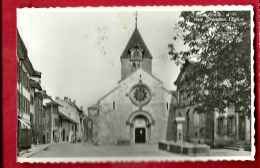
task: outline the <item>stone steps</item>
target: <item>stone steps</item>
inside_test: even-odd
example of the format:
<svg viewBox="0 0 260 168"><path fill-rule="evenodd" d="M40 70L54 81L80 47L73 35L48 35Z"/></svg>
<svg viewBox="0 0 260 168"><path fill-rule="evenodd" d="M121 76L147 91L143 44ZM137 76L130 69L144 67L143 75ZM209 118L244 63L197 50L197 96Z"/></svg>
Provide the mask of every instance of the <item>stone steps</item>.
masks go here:
<svg viewBox="0 0 260 168"><path fill-rule="evenodd" d="M234 142L234 143L227 146L224 148L228 149L240 151L245 151L243 150L247 151L251 151L251 146L244 141L236 141L238 142Z"/></svg>

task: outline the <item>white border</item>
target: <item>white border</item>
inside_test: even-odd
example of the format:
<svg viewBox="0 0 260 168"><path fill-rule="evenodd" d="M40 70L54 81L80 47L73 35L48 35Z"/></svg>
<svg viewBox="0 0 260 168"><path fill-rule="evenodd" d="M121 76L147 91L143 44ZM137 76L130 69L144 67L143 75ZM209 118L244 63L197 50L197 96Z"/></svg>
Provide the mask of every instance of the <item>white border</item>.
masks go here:
<svg viewBox="0 0 260 168"><path fill-rule="evenodd" d="M166 156L134 157L102 157L68 158L69 157L63 158L17 158L17 162L24 163L24 162L35 163L39 162L40 163L75 163L77 162L82 163L86 162L93 163L118 162L148 162L150 161L157 162L174 161L172 162L197 161L232 161L230 160L237 161L254 160L254 156L256 152L255 143L255 131L254 127L255 123L254 111L255 111L254 103L255 99L254 90L255 85L254 80L255 73L254 72L254 51L253 47L255 34L254 33L254 26L255 26L253 18L254 13L253 6L248 5L246 6L238 5L240 6L231 5L233 6L223 6L220 5L216 6L164 6L128 7L96 7L62 8L27 8L19 9L19 11L44 12L102 12L119 12L148 11L155 12L164 11L184 11L205 10L209 10L232 11L244 11L248 10L251 11L251 108L251 156L223 156L225 157L217 156L200 156L192 157L184 156L180 158L174 158L174 156Z"/></svg>

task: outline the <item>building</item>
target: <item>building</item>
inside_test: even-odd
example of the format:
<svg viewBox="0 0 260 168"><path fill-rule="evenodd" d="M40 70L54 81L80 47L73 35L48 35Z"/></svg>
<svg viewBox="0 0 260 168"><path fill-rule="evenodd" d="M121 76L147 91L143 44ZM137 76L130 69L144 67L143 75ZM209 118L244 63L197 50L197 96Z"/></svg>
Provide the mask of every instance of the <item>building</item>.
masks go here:
<svg viewBox="0 0 260 168"><path fill-rule="evenodd" d="M84 115L83 109L82 105L80 108L76 105L76 101L75 100L73 101L69 98L68 97L64 97L64 100L63 100L58 97L56 97L55 100L58 104L60 104L58 115L59 115L59 123L60 127L59 132L60 141L70 141L74 140L80 141L82 137L83 133L81 127L82 129L81 121L82 115ZM72 133L70 132L73 132L73 135Z"/></svg>
<svg viewBox="0 0 260 168"><path fill-rule="evenodd" d="M172 95L172 93L165 89L162 82L152 74L152 56L139 31L136 26L120 57L121 63L121 78L119 81L117 86L98 100L96 104L88 108L88 118L86 121L87 129L86 127L87 139L89 141L100 142L104 144L108 143L109 144L119 142L122 140L128 140L131 144L142 143L156 143L158 140L168 138L167 133L173 128L172 124L169 120L170 112L170 105L177 100Z"/></svg>
<svg viewBox="0 0 260 168"><path fill-rule="evenodd" d="M60 124L59 115L59 108L61 105L52 99L52 97L47 95L45 91L46 97L43 101L44 107L44 119L42 124L43 126L43 136L44 140L46 143L50 143L59 142L60 137L59 132L60 127L59 122Z"/></svg>
<svg viewBox="0 0 260 168"><path fill-rule="evenodd" d="M44 123L45 115L43 105L43 100L46 99L46 91L37 91L36 93L35 91L34 102L34 107L33 124L33 132L32 130L33 142L35 144L40 144L44 143L45 140L44 135Z"/></svg>
<svg viewBox="0 0 260 168"><path fill-rule="evenodd" d="M250 142L251 133L250 128L250 120L244 116L240 114L234 112L234 108L231 106L226 108L224 114L220 114L216 111L208 111L205 113L198 114L198 110L197 106L200 104L194 104L192 95L188 91L189 84L187 79L189 76L193 66L195 63L188 60L183 66L179 75L174 84L177 86L177 103L175 109L174 117L179 116L185 117L185 120L183 124L183 135L184 141L190 142L203 143L209 144L211 146L228 146L238 141L246 142ZM176 139L176 137L173 138Z"/></svg>
<svg viewBox="0 0 260 168"><path fill-rule="evenodd" d="M33 67L27 54L27 50L23 41L18 31L17 32L17 102L18 132L18 143L17 148L18 146L18 151L22 148L29 148L31 147L32 135L32 131L31 126L33 126L34 118L34 97L35 91L38 91L42 89L40 84L41 74L40 72L36 71Z"/></svg>

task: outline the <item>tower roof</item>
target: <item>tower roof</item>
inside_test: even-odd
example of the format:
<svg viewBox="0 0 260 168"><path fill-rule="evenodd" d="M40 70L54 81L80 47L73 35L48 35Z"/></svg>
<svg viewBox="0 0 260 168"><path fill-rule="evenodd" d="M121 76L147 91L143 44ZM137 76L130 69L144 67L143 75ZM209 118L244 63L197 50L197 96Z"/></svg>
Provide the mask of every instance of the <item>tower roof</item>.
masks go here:
<svg viewBox="0 0 260 168"><path fill-rule="evenodd" d="M129 58L129 52L130 52L129 50L133 47L137 45L141 47L144 51L143 52L143 58L152 58L152 56L145 43L138 29L135 29L126 46L120 58Z"/></svg>

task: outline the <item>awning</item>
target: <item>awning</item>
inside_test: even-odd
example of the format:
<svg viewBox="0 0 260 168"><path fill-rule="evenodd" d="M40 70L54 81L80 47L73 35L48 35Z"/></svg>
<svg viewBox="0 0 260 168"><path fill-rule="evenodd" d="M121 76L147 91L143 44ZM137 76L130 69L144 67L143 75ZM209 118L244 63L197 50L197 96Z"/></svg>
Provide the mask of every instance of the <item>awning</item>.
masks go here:
<svg viewBox="0 0 260 168"><path fill-rule="evenodd" d="M23 121L21 120L23 119L18 118L19 121L23 124L29 129L31 129L31 128L28 124Z"/></svg>

